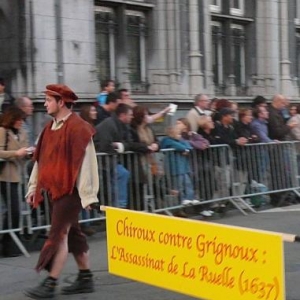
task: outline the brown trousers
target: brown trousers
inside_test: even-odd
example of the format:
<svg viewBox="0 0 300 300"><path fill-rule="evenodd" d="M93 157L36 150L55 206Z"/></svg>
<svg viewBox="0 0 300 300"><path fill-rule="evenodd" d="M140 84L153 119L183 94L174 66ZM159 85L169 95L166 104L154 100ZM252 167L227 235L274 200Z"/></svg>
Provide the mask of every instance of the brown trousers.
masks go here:
<svg viewBox="0 0 300 300"><path fill-rule="evenodd" d="M78 217L82 208L80 199L77 190L75 190L72 195L67 195L55 201L50 201L51 223L51 227L48 238L45 243L41 251L39 259L35 269L39 272L44 269L51 272L51 269L53 260L64 237L67 232L68 227L71 226L68 235L68 250L75 255L77 255L88 251L89 247L88 247L85 235L82 232L78 222Z"/></svg>

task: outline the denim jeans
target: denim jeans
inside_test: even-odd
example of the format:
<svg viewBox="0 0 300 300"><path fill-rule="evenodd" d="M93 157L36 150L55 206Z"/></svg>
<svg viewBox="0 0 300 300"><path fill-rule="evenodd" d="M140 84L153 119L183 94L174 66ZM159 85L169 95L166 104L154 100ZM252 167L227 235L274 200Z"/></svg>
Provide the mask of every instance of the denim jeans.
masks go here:
<svg viewBox="0 0 300 300"><path fill-rule="evenodd" d="M121 164L117 164L115 171L115 175L112 179L113 195L114 195L113 200L114 198L114 206L122 208L126 208L128 204L128 184L130 176L130 172L122 165Z"/></svg>
<svg viewBox="0 0 300 300"><path fill-rule="evenodd" d="M185 174L177 175L175 178L175 185L179 191L180 193L180 200L191 200L195 199L194 190L192 182L189 174L187 173Z"/></svg>

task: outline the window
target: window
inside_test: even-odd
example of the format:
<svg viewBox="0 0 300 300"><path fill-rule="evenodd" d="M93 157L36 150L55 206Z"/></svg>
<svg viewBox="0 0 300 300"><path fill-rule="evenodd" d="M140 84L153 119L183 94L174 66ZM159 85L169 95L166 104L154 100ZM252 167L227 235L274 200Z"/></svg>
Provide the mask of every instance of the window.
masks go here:
<svg viewBox="0 0 300 300"><path fill-rule="evenodd" d="M127 60L128 72L128 77L131 84L132 93L146 93L148 86L147 82L146 69L146 18L144 12L130 10L126 10L126 27L124 31L116 32L119 26L114 9L109 7L96 6L95 9L96 61L96 66L98 77L100 82L107 79L112 79L118 82L124 81L124 78L116 78L117 70L118 67L116 55L120 55L123 59ZM116 51L117 33L126 35L126 39L127 43L126 52L122 53Z"/></svg>
<svg viewBox="0 0 300 300"><path fill-rule="evenodd" d="M221 11L221 0L211 0L210 9L211 13L212 12L220 13Z"/></svg>
<svg viewBox="0 0 300 300"><path fill-rule="evenodd" d="M233 42L232 47L233 58L234 68L235 82L236 86L241 88L245 87L246 83L245 74L245 38L244 27L240 25L232 25L231 30L232 38Z"/></svg>
<svg viewBox="0 0 300 300"><path fill-rule="evenodd" d="M216 94L220 94L224 93L222 89L224 85L223 80L223 36L221 23L216 22L212 22L212 63L213 79L215 87L215 90Z"/></svg>
<svg viewBox="0 0 300 300"><path fill-rule="evenodd" d="M239 0L232 0L232 8L237 9L241 9L241 4Z"/></svg>
<svg viewBox="0 0 300 300"><path fill-rule="evenodd" d="M250 55L245 56L249 49L247 46L247 36L254 34L253 30L253 26L249 26L254 20L255 12L250 10L247 13L247 18L244 14L245 8L245 0L223 0L222 3L226 9L222 10L222 14L211 14L211 44L212 66L213 80L216 94L227 94L233 96L239 96L246 95L248 91L247 89L248 79L251 75L252 69L248 67L255 58ZM217 4L218 1L213 1L211 0L210 5Z"/></svg>
<svg viewBox="0 0 300 300"><path fill-rule="evenodd" d="M231 1L230 4L230 13L233 15L241 16L244 15L244 0L229 0Z"/></svg>
<svg viewBox="0 0 300 300"><path fill-rule="evenodd" d="M96 66L97 70L98 78L101 82L107 79L115 79L115 33L116 29L115 16L113 10L109 8L103 7L96 7L95 12L95 22L96 44Z"/></svg>
<svg viewBox="0 0 300 300"><path fill-rule="evenodd" d="M131 85L133 93L142 93L146 92L147 86L146 81L146 33L145 16L143 13L135 11L126 11L127 17L127 37L128 45L127 54L129 74L129 78Z"/></svg>

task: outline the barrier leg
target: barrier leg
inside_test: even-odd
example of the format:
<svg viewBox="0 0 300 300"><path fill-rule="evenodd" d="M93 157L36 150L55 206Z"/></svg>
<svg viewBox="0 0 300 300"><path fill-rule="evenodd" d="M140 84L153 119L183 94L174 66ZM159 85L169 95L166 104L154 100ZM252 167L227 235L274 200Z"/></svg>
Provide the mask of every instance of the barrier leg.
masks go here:
<svg viewBox="0 0 300 300"><path fill-rule="evenodd" d="M11 237L12 238L19 249L24 255L25 257L29 258L30 256L23 244L22 244L20 240L15 233L16 232L9 232L9 233Z"/></svg>
<svg viewBox="0 0 300 300"><path fill-rule="evenodd" d="M298 190L294 189L293 191L296 195L300 197L300 192Z"/></svg>
<svg viewBox="0 0 300 300"><path fill-rule="evenodd" d="M247 215L247 214L245 211L246 208L247 209L252 212L255 213L256 213L256 210L252 209L254 208L252 207L246 202L241 198L232 198L234 199L229 199L230 202L241 212L245 215ZM245 206L245 209L242 208L240 205L241 203L244 208Z"/></svg>
<svg viewBox="0 0 300 300"><path fill-rule="evenodd" d="M32 234L33 232L32 227L31 212L29 211L22 211L21 214L21 221L22 229L21 233L24 233L24 228L27 227L27 232L28 234ZM24 223L24 218L27 221L25 222Z"/></svg>

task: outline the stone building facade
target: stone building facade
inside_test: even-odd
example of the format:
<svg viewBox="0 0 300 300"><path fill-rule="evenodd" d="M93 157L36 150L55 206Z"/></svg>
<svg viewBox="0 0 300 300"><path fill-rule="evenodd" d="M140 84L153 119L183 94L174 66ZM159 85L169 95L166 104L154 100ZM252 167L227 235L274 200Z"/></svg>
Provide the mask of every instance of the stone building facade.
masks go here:
<svg viewBox="0 0 300 300"><path fill-rule="evenodd" d="M205 93L214 96L234 99L245 103L258 94L270 97L276 93L282 93L295 100L299 99L300 75L300 0L105 0L0 0L0 76L7 78L8 86L16 96L25 94L37 100L42 98L41 92L47 83L59 82L68 84L80 95L81 99L94 99L100 88L100 82L109 78L114 79L118 86L130 89L134 97L139 101L166 101L175 100L180 103L189 102L196 93Z"/></svg>

